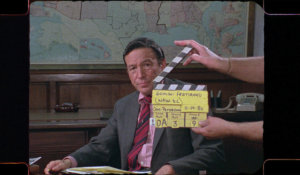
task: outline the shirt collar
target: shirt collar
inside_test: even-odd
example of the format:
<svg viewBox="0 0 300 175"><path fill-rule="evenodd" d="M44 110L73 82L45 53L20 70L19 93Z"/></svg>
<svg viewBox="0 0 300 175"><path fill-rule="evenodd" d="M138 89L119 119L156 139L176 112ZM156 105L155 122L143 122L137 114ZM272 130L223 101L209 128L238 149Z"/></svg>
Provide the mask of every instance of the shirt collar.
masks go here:
<svg viewBox="0 0 300 175"><path fill-rule="evenodd" d="M138 102L141 103L142 99L145 97L141 92L139 93Z"/></svg>
<svg viewBox="0 0 300 175"><path fill-rule="evenodd" d="M144 103L144 98L147 96L145 96L141 93L139 93L138 102L140 104ZM150 102L151 104L151 101Z"/></svg>

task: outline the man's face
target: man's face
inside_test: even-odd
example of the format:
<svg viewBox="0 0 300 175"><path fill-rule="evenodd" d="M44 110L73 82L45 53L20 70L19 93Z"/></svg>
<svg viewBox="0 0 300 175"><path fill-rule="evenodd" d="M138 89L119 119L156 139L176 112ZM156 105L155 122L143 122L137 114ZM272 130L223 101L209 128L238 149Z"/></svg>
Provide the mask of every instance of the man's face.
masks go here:
<svg viewBox="0 0 300 175"><path fill-rule="evenodd" d="M132 84L135 88L145 96L151 95L152 93L153 86L152 82L155 77L164 69L166 65L166 61L165 60L159 65L158 61L154 52L151 48L140 48L132 50L129 54L128 53L125 57L125 61L127 66L127 71Z"/></svg>

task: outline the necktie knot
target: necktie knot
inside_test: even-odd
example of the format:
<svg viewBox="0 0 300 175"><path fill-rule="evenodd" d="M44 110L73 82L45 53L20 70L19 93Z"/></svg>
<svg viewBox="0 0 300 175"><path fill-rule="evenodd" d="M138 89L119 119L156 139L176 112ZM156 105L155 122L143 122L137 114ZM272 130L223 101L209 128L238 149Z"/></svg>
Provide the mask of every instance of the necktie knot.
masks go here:
<svg viewBox="0 0 300 175"><path fill-rule="evenodd" d="M152 97L151 96L147 96L142 99L142 103L146 104L150 104L152 101Z"/></svg>

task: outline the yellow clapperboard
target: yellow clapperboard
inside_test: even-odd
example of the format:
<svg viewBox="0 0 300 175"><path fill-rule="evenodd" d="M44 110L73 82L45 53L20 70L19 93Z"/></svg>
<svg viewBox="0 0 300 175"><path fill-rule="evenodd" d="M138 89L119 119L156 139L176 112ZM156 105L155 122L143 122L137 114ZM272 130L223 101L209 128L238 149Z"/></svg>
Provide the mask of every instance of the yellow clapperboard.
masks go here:
<svg viewBox="0 0 300 175"><path fill-rule="evenodd" d="M208 102L208 93L205 85L180 85L174 84L170 85L158 84L152 92L153 118L154 116L155 127L159 128L166 127L178 128L183 127L187 128L194 127L198 127L199 120L200 121L206 120L209 109Z"/></svg>
<svg viewBox="0 0 300 175"><path fill-rule="evenodd" d="M153 118L155 120L151 120L150 124L158 128L167 127L177 128L182 127L198 127L199 121L206 120L209 109L208 102L208 94L206 85L189 85L191 84L181 85L176 84L168 85L160 84L165 77L185 58L192 49L192 46L186 46L163 70L153 81L154 86L154 90L152 92Z"/></svg>

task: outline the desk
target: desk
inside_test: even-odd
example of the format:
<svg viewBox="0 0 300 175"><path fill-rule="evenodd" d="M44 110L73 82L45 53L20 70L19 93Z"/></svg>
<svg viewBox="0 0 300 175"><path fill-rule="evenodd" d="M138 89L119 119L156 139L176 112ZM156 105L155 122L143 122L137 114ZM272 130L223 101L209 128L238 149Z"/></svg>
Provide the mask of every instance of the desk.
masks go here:
<svg viewBox="0 0 300 175"><path fill-rule="evenodd" d="M32 164L34 165L30 165L29 168L30 175L39 175L39 170L40 172L39 165Z"/></svg>
<svg viewBox="0 0 300 175"><path fill-rule="evenodd" d="M55 114L51 119L51 114L47 114L47 118L42 119L38 117L37 113L34 119L29 122L29 136L30 142L29 147L30 151L29 153L30 157L36 157L41 156L42 158L35 164L38 164L40 173L43 174L43 171L47 163L52 160L60 159L84 145L89 141L91 137L97 135L101 129L105 127L107 123L107 120L92 119L81 117L79 113L74 113L72 119L72 114ZM262 143L255 143L235 138L227 138L223 140L225 152L228 160L227 166L230 173L241 173L239 172L252 173L262 165L263 157ZM262 118L262 112L247 113L241 112L243 113L232 113L228 114L224 113L219 113L215 115L231 121L256 121ZM63 115L66 115L67 119L59 118ZM73 120L75 116L79 120Z"/></svg>
<svg viewBox="0 0 300 175"><path fill-rule="evenodd" d="M212 109L212 116L220 117L221 118L228 121L237 122L243 122L254 121L258 121L263 120L263 111L256 111L252 112L244 111L226 112L219 112Z"/></svg>
<svg viewBox="0 0 300 175"><path fill-rule="evenodd" d="M62 113L60 114L56 113L50 114L52 113L37 112L30 116L29 129L29 157L36 157L41 156L42 158L35 164L39 165L39 172L42 173L44 169L48 162L52 160L61 159L72 152L84 145L87 144L90 138L98 134L102 128L106 126L108 120L95 119L95 116L91 116L89 119L87 113L92 114L96 111L86 111L82 113ZM46 114L43 118L41 117ZM61 117L64 116L65 118Z"/></svg>

